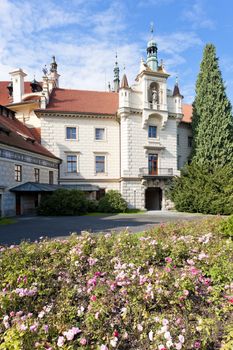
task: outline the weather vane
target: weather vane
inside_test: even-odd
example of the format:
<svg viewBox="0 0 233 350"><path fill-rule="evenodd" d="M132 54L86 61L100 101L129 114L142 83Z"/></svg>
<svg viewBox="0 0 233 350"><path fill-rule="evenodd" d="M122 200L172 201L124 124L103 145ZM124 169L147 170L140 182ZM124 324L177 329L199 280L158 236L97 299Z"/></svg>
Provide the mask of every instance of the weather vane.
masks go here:
<svg viewBox="0 0 233 350"><path fill-rule="evenodd" d="M152 36L153 36L154 30L154 22L151 22L150 25L150 31Z"/></svg>
<svg viewBox="0 0 233 350"><path fill-rule="evenodd" d="M42 67L42 72L43 72L45 76L47 76L48 70L46 64L43 69Z"/></svg>

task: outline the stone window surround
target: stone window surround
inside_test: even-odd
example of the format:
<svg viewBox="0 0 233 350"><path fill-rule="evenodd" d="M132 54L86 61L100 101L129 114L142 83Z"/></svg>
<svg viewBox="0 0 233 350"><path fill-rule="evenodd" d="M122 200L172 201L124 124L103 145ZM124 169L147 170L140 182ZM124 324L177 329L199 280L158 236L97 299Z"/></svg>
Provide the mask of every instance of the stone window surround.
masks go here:
<svg viewBox="0 0 233 350"><path fill-rule="evenodd" d="M18 164L15 164L15 181L18 182L22 182L22 165Z"/></svg>
<svg viewBox="0 0 233 350"><path fill-rule="evenodd" d="M66 173L69 174L79 174L80 172L80 167L79 160L80 162L79 156L80 158L80 153L78 152L65 152L66 160ZM76 171L70 172L72 171L68 171L68 156L76 156Z"/></svg>
<svg viewBox="0 0 233 350"><path fill-rule="evenodd" d="M79 141L79 127L75 125L65 125L65 141L75 142ZM76 130L76 137L75 139L67 138L67 128L75 128Z"/></svg>
<svg viewBox="0 0 233 350"><path fill-rule="evenodd" d="M158 126L157 125L149 124L148 127L148 139L151 140L157 140L158 138ZM156 129L156 136L154 137L149 135L150 131L150 127L155 127Z"/></svg>
<svg viewBox="0 0 233 350"><path fill-rule="evenodd" d="M106 142L107 140L107 128L105 127L96 127L95 125L94 130L94 141L97 142ZM99 140L97 139L96 138L96 129L104 129L104 138Z"/></svg>
<svg viewBox="0 0 233 350"><path fill-rule="evenodd" d="M94 175L97 176L104 176L102 175L107 176L108 174L108 153L106 152L94 152ZM105 172L100 172L102 173L96 172L96 156L104 156L105 158Z"/></svg>
<svg viewBox="0 0 233 350"><path fill-rule="evenodd" d="M38 168L34 168L34 172L35 182L38 183L40 182L40 169Z"/></svg>

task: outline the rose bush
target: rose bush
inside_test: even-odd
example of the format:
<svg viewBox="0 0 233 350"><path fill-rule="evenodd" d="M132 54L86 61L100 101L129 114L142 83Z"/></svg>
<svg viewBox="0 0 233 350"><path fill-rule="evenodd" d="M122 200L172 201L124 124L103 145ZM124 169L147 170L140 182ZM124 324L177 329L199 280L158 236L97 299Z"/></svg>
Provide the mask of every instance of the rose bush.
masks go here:
<svg viewBox="0 0 233 350"><path fill-rule="evenodd" d="M36 243L23 243L19 246L1 247L0 270L0 349L17 349L21 350L42 349L52 350L93 349L105 350L118 349L158 350L231 349L233 338L232 318L233 304L233 245L232 238L219 233L222 219L218 218L203 222L160 226L142 234L130 234L126 232L119 234L96 235L84 234L80 236L73 235L68 240L41 240Z"/></svg>

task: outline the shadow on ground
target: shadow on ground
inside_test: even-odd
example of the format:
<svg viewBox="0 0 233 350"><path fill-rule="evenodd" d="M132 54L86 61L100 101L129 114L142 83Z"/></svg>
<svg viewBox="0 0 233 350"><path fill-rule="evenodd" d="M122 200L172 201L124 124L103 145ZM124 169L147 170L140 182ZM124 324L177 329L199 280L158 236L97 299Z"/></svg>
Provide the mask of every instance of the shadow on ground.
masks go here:
<svg viewBox="0 0 233 350"><path fill-rule="evenodd" d="M10 225L0 226L0 244L17 244L24 240L28 240L33 241L37 240L42 236L51 238L68 236L72 233L75 232L79 234L83 231L96 232L106 232L123 230L127 228L131 232L140 232L162 223L166 222L199 219L205 216L197 216L190 214L175 213L177 214L156 212L154 213L119 215L84 216L74 217L22 217L17 219L17 222Z"/></svg>

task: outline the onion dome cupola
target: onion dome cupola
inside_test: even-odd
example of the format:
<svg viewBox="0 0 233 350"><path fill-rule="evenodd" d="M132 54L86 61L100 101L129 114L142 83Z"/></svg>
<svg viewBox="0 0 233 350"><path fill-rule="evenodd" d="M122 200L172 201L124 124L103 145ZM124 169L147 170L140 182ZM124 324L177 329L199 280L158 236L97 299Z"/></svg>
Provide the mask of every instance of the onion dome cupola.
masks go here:
<svg viewBox="0 0 233 350"><path fill-rule="evenodd" d="M120 79L120 75L119 77L120 71L118 64L117 57L117 52L116 54L116 60L114 70L114 91L117 92L119 91Z"/></svg>
<svg viewBox="0 0 233 350"><path fill-rule="evenodd" d="M148 67L153 71L157 71L158 67L158 61L157 52L158 50L157 45L154 39L153 35L154 31L154 27L152 23L151 26L151 38L148 43L147 46L147 60L146 62Z"/></svg>

